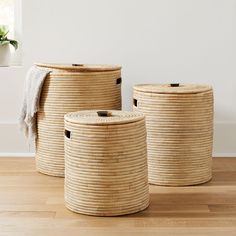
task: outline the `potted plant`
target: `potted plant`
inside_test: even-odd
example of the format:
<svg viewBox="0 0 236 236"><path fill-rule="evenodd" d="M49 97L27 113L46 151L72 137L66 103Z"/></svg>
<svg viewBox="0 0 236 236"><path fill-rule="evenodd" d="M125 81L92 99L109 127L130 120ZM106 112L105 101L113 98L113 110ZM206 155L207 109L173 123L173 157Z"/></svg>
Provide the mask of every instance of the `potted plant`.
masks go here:
<svg viewBox="0 0 236 236"><path fill-rule="evenodd" d="M15 51L18 47L18 42L15 40L9 39L7 36L7 35L9 31L6 25L0 25L0 66L8 66L10 63L11 56L10 45L12 45L15 49Z"/></svg>

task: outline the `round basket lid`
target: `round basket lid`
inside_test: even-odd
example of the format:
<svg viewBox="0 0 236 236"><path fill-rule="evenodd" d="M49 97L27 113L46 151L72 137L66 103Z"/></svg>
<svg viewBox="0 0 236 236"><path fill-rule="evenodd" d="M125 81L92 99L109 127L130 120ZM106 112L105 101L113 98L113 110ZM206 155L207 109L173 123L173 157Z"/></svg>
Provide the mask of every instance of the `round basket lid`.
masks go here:
<svg viewBox="0 0 236 236"><path fill-rule="evenodd" d="M137 92L138 91L149 93L168 94L188 94L199 93L208 91L212 90L212 87L208 85L198 84L182 84L175 83L171 84L143 84L135 85L134 88Z"/></svg>
<svg viewBox="0 0 236 236"><path fill-rule="evenodd" d="M63 70L73 71L80 72L96 72L109 71L113 71L120 70L121 68L121 66L117 65L109 65L91 64L63 64L45 63L35 63L36 66L50 69Z"/></svg>
<svg viewBox="0 0 236 236"><path fill-rule="evenodd" d="M144 119L144 115L142 113L136 112L121 111L115 110L98 111L92 110L85 110L83 111L67 113L65 116L65 120L74 123L87 124L100 125L121 124L127 123L131 123Z"/></svg>

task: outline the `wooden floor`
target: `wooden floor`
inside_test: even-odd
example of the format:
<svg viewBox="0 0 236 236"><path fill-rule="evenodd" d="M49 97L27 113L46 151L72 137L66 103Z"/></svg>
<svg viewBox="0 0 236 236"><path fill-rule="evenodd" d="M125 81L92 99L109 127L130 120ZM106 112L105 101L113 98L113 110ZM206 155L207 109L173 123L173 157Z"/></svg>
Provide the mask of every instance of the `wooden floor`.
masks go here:
<svg viewBox="0 0 236 236"><path fill-rule="evenodd" d="M147 210L137 214L120 217L94 217L81 215L70 212L64 207L63 200L63 178L50 177L40 174L35 171L34 160L31 158L0 158L0 235L33 236L44 235L56 236L65 235L69 236L76 235L110 236L117 235L121 236L140 235L160 235L164 236L169 235L204 235L209 236L213 235L236 236L236 158L215 158L213 180L206 184L200 186L186 187L164 187L150 186L151 198L151 202L150 206Z"/></svg>

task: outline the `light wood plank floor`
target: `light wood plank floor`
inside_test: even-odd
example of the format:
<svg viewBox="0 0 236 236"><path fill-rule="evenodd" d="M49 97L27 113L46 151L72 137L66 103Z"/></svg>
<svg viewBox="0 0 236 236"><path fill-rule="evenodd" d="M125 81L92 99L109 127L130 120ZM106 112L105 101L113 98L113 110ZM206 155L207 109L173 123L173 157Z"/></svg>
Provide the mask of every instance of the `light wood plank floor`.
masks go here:
<svg viewBox="0 0 236 236"><path fill-rule="evenodd" d="M164 236L169 235L204 235L209 236L213 235L236 236L236 158L214 158L214 173L212 181L204 185L189 187L164 187L150 186L151 198L151 202L150 206L147 210L137 214L120 217L94 217L81 215L70 212L63 206L63 179L59 178L46 176L35 171L34 160L31 158L0 158L0 235L32 236L45 235L56 236L65 235L69 236L76 235L110 236L111 235L128 236L133 235L137 236L142 235L160 235Z"/></svg>

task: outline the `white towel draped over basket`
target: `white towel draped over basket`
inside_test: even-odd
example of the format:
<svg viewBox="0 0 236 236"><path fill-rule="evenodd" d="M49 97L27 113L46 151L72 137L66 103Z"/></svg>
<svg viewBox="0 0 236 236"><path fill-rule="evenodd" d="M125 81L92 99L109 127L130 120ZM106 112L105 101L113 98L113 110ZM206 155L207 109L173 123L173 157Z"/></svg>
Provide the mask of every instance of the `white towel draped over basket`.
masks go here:
<svg viewBox="0 0 236 236"><path fill-rule="evenodd" d="M40 95L45 79L50 72L51 71L45 68L39 68L36 66L32 66L29 70L26 76L24 88L23 102L20 114L20 121L19 119L21 129L23 130L29 141L33 141L34 143L36 136L36 114L39 108Z"/></svg>

